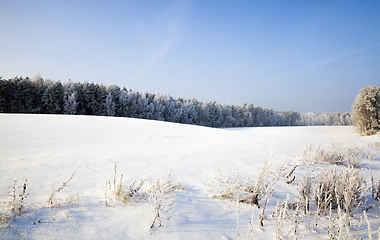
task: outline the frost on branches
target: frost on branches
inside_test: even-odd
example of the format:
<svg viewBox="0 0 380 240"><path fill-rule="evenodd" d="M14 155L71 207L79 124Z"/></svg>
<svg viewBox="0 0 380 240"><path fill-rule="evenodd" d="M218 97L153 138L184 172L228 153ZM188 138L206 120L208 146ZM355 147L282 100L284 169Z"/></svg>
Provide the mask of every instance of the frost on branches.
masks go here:
<svg viewBox="0 0 380 240"><path fill-rule="evenodd" d="M360 90L360 92L352 106L352 118L354 125L356 125L361 133L374 134L380 130L380 87L373 86L369 86Z"/></svg>

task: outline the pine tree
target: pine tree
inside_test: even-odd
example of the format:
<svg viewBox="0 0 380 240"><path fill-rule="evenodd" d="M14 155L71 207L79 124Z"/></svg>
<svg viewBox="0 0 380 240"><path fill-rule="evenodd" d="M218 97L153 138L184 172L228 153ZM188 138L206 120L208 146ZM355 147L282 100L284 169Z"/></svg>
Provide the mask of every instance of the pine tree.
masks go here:
<svg viewBox="0 0 380 240"><path fill-rule="evenodd" d="M116 109L114 100L112 99L114 98L111 92L109 92L107 96L105 101L106 115L109 116L115 116L115 109Z"/></svg>
<svg viewBox="0 0 380 240"><path fill-rule="evenodd" d="M10 98L9 96L10 106L10 112L23 113L39 113L41 107L36 104L37 94L36 90L29 78L15 77L15 78L10 80L9 88L9 92Z"/></svg>
<svg viewBox="0 0 380 240"><path fill-rule="evenodd" d="M119 96L119 105L116 110L117 115L121 117L128 117L129 111L129 105L128 92L126 88L124 88L120 91Z"/></svg>
<svg viewBox="0 0 380 240"><path fill-rule="evenodd" d="M11 93L9 92L10 86L10 81L3 79L0 76L0 112L4 113L9 112L11 107L9 99L11 97L10 95Z"/></svg>
<svg viewBox="0 0 380 240"><path fill-rule="evenodd" d="M64 91L63 104L64 102L63 113L65 114L69 114L73 115L77 113L77 109L78 103L77 101L78 95L77 91L75 87L75 84L69 79L63 86Z"/></svg>
<svg viewBox="0 0 380 240"><path fill-rule="evenodd" d="M62 84L58 81L55 82L53 81L48 80L44 82L45 88L44 92L42 93L41 106L44 111L44 113L59 114L63 113L63 94L64 96Z"/></svg>
<svg viewBox="0 0 380 240"><path fill-rule="evenodd" d="M121 91L119 87L113 84L106 86L106 91L108 94L106 98L106 105L107 115L110 116L123 116L122 113L122 104L120 100L121 96Z"/></svg>

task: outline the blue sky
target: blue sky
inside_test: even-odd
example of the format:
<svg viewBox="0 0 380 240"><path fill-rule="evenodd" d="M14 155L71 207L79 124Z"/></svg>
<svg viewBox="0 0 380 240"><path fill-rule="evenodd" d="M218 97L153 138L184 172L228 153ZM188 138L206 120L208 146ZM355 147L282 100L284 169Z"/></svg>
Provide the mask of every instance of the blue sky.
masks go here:
<svg viewBox="0 0 380 240"><path fill-rule="evenodd" d="M380 1L333 1L284 1L211 1L205 0L191 1L185 0L141 1L22 1L0 0L0 76L6 79L17 76L32 77L39 72L44 79L65 81L70 78L75 82L91 82L116 85L141 92L166 93L176 98L195 98L200 101L212 101L234 104L252 103L256 106L285 110L320 113L327 112L346 112L351 110L351 106L360 89L369 85L380 85Z"/></svg>

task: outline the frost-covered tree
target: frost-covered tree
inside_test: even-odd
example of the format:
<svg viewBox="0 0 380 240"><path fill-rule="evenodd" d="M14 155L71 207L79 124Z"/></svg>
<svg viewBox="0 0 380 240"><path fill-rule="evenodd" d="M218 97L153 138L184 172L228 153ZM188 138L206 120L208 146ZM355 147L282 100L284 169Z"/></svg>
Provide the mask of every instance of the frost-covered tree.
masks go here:
<svg viewBox="0 0 380 240"><path fill-rule="evenodd" d="M99 108L99 104L96 98L96 95L97 89L99 86L97 83L96 86L93 82L91 83L85 82L82 84L83 94L83 98L82 98L84 114L89 115L96 115L97 111Z"/></svg>
<svg viewBox="0 0 380 240"><path fill-rule="evenodd" d="M128 92L126 88L123 88L119 93L119 105L116 110L117 114L117 116L123 117L127 117L128 115L129 109L129 105Z"/></svg>
<svg viewBox="0 0 380 240"><path fill-rule="evenodd" d="M46 113L58 114L63 113L63 89L62 85L60 81L52 81L48 80L44 82L44 84L45 88L43 94L42 92L41 106L42 110Z"/></svg>
<svg viewBox="0 0 380 240"><path fill-rule="evenodd" d="M359 94L355 100L352 106L352 119L354 124L359 128L360 132L376 132L380 130L380 87L373 86L369 86L365 88L361 89Z"/></svg>
<svg viewBox="0 0 380 240"><path fill-rule="evenodd" d="M6 81L2 80L2 77L0 77L0 112L7 112L8 107L9 109L8 94L7 89L8 81Z"/></svg>
<svg viewBox="0 0 380 240"><path fill-rule="evenodd" d="M105 101L105 105L107 116L115 116L115 109L116 109L114 100L112 99L114 98L112 94L111 95L111 91L107 96Z"/></svg>
<svg viewBox="0 0 380 240"><path fill-rule="evenodd" d="M95 97L93 101L93 109L94 115L105 116L107 116L107 110L106 101L108 94L106 88L103 84L99 85L100 84L95 84Z"/></svg>
<svg viewBox="0 0 380 240"><path fill-rule="evenodd" d="M77 91L73 82L69 79L68 81L63 84L64 94L63 100L64 106L63 113L65 114L69 114L73 115L77 113L77 108L78 104L77 101L78 95Z"/></svg>
<svg viewBox="0 0 380 240"><path fill-rule="evenodd" d="M112 116L140 118L205 126L210 127L249 127L272 126L317 125L351 125L351 113L329 113L319 114L309 113L305 114L289 111L277 111L248 104L238 105L222 104L215 102L200 102L195 99L173 99L170 95L157 93L142 93L130 90L122 89L115 85L106 86L88 82L74 83L69 80L63 84L49 80L45 80L38 76L31 81L29 78L17 78L6 80L0 79L0 112L39 113L62 113L67 114ZM371 121L370 125L376 127L377 121Z"/></svg>
<svg viewBox="0 0 380 240"><path fill-rule="evenodd" d="M163 114L164 114L166 98L168 96L165 94L155 93L153 101L154 103L154 119L162 121L166 120L165 119Z"/></svg>
<svg viewBox="0 0 380 240"><path fill-rule="evenodd" d="M139 92L133 91L128 91L127 94L127 102L128 106L127 115L125 116L130 117L137 117L137 116L140 111L139 112L139 107L137 103L140 95Z"/></svg>
<svg viewBox="0 0 380 240"><path fill-rule="evenodd" d="M37 93L36 89L33 85L31 80L28 78L17 77L9 80L7 86L9 106L9 112L22 113L39 113L41 107L37 105Z"/></svg>

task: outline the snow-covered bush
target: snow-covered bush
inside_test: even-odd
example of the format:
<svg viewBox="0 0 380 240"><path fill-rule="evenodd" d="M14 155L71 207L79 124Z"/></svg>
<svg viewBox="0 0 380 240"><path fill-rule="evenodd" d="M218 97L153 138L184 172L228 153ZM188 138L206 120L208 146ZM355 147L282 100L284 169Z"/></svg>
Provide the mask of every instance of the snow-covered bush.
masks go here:
<svg viewBox="0 0 380 240"><path fill-rule="evenodd" d="M337 171L337 167L335 166L326 171L323 169L316 177L314 189L315 189L315 202L318 209L318 213L322 213L327 214L330 207L333 211L339 208L347 212L352 216L352 208L359 206L365 202L364 194L369 189L366 185L364 176L361 169L355 169L351 167L347 168L343 171Z"/></svg>
<svg viewBox="0 0 380 240"><path fill-rule="evenodd" d="M300 182L298 182L298 190L300 197L300 204L303 205L305 214L310 208L310 202L312 199L314 191L313 192L314 185L313 180L310 174L310 171L306 170L306 172L302 178Z"/></svg>
<svg viewBox="0 0 380 240"><path fill-rule="evenodd" d="M358 168L363 160L372 160L378 154L378 150L370 146L365 147L363 146L361 147L353 145L343 146L338 143L331 143L333 144L322 146L315 146L311 144L305 145L302 154L301 163L305 165L308 164L316 164L325 163L335 165L342 165L347 167L352 166Z"/></svg>
<svg viewBox="0 0 380 240"><path fill-rule="evenodd" d="M355 100L352 106L352 110L353 114L352 117L354 125L358 127L360 132L365 133L369 135L376 133L380 130L380 87L373 86L369 86L365 88L361 89L359 94Z"/></svg>
<svg viewBox="0 0 380 240"><path fill-rule="evenodd" d="M163 225L162 221L171 219L172 215L167 215L174 205L175 203L174 199L176 195L175 191L181 187L175 184L173 179L171 179L171 171L169 171L165 179L156 179L149 190L150 195L149 202L152 207L152 211L154 215L150 228L153 230L158 227L162 227Z"/></svg>
<svg viewBox="0 0 380 240"><path fill-rule="evenodd" d="M378 175L374 177L371 172L371 194L373 199L380 200L380 171L378 171L377 174Z"/></svg>

